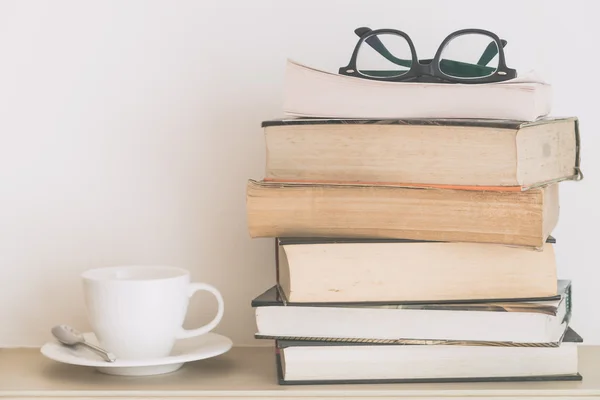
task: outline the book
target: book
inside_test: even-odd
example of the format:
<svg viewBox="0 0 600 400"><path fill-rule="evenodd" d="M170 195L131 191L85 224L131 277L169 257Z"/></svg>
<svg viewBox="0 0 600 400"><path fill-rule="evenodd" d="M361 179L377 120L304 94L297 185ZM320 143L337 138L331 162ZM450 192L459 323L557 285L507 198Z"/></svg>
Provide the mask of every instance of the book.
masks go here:
<svg viewBox="0 0 600 400"><path fill-rule="evenodd" d="M426 186L471 189L522 190L570 179L577 180L582 178L580 167L578 118L547 118L531 122L472 119L455 120L441 119L306 119L298 118L263 121L266 147L266 162L265 181L296 182L394 184L401 186Z"/></svg>
<svg viewBox="0 0 600 400"><path fill-rule="evenodd" d="M277 238L276 243L276 261L277 281L287 300L295 303L373 301L383 302L394 301L445 301L553 296L557 293L557 271L553 240L547 241L540 252L529 248L490 244L438 242L398 239L367 239Z"/></svg>
<svg viewBox="0 0 600 400"><path fill-rule="evenodd" d="M558 183L521 192L471 191L430 188L410 188L376 185L289 184L249 180L247 186L246 206L247 210L247 226L251 237L337 237L360 238L393 238L440 241L491 243L541 248L557 223L559 213Z"/></svg>
<svg viewBox="0 0 600 400"><path fill-rule="evenodd" d="M333 118L365 118L370 119L393 118L457 118L498 119L532 121L551 112L552 95L551 85L537 80L516 79L498 83L482 84L459 84L404 82L386 82L346 76L327 72L306 66L294 61L288 60L285 67L283 108L285 115L306 117Z"/></svg>
<svg viewBox="0 0 600 400"><path fill-rule="evenodd" d="M525 299L509 301L495 300L468 302L391 302L387 304L366 302L342 303L286 303L274 287L251 301L255 311L257 328L256 337L280 339L342 341L364 341L380 343L420 343L424 341L452 341L517 343L552 347L560 344L571 316L571 282L561 279L558 283L558 297L549 299Z"/></svg>
<svg viewBox="0 0 600 400"><path fill-rule="evenodd" d="M569 329L562 344L554 348L534 347L474 346L460 345L394 345L350 344L290 341L277 341L275 351L279 384L387 383L448 382L536 381L569 380L581 380L582 376L578 373L578 346L583 340L575 331Z"/></svg>

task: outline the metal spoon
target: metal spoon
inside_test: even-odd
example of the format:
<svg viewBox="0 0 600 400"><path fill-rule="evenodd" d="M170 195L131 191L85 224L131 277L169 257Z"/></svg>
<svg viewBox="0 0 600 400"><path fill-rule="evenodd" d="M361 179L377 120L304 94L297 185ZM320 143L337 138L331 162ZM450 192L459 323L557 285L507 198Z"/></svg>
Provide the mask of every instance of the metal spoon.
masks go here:
<svg viewBox="0 0 600 400"><path fill-rule="evenodd" d="M110 362L114 362L116 358L113 354L105 350L86 341L84 337L80 332L73 328L69 326L65 325L58 325L53 327L51 331L54 337L60 342L65 345L70 346L74 346L80 344L85 346L102 356L106 361Z"/></svg>

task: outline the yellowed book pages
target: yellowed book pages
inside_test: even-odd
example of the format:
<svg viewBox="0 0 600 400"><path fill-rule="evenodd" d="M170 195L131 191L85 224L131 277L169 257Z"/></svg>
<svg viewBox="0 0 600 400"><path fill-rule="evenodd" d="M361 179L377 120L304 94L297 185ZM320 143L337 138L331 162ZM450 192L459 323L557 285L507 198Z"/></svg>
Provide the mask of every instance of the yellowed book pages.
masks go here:
<svg viewBox="0 0 600 400"><path fill-rule="evenodd" d="M521 192L470 191L443 189L426 189L380 186L297 184L292 185L249 180L247 186L247 223L251 237L333 237L398 238L441 241L493 243L541 248L557 223L559 211L558 188L556 184Z"/></svg>
<svg viewBox="0 0 600 400"><path fill-rule="evenodd" d="M553 244L547 242L541 251L527 248L489 244L434 242L366 242L291 244L279 245L278 258L278 282L288 301L295 303L393 301L440 301L544 297L557 295L557 279L556 262Z"/></svg>
<svg viewBox="0 0 600 400"><path fill-rule="evenodd" d="M578 118L552 118L529 123L510 121L486 120L405 120L284 119L264 121L266 152L265 180L281 182L391 184L398 186L421 186L483 190L523 190L568 179L580 179Z"/></svg>

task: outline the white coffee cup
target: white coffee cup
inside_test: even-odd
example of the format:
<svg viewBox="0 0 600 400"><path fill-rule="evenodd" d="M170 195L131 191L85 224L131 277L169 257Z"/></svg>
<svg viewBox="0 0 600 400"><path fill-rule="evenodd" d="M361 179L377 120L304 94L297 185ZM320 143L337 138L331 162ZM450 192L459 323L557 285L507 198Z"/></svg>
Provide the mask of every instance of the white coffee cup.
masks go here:
<svg viewBox="0 0 600 400"><path fill-rule="evenodd" d="M82 274L86 307L91 326L101 346L122 359L139 359L158 358L168 356L177 340L206 334L217 326L224 314L224 301L219 291L214 287L205 283L190 283L190 273L185 269L168 266L146 266L140 265L99 268L86 271ZM187 311L190 297L196 292L203 290L213 293L218 302L218 313L211 322L197 329L187 330L182 327Z"/></svg>

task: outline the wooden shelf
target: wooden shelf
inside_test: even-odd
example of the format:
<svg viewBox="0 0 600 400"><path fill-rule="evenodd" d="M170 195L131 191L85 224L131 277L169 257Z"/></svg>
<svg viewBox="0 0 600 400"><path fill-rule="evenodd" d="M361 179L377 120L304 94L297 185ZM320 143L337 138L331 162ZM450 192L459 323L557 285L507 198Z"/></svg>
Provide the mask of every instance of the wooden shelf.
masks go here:
<svg viewBox="0 0 600 400"><path fill-rule="evenodd" d="M15 398L22 399L35 397L62 398L95 398L187 398L276 398L280 399L303 398L417 398L421 400L451 397L458 398L468 397L472 400L487 398L503 399L530 398L559 400L577 397L600 398L600 346L580 346L580 371L583 376L583 382L531 382L485 383L420 384L280 386L276 383L275 365L273 349L268 347L248 347L234 348L229 352L219 357L187 364L180 370L171 374L148 377L122 377L106 375L97 372L92 368L74 366L57 363L42 356L37 349L0 349L0 398Z"/></svg>

